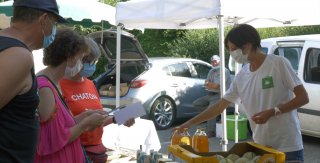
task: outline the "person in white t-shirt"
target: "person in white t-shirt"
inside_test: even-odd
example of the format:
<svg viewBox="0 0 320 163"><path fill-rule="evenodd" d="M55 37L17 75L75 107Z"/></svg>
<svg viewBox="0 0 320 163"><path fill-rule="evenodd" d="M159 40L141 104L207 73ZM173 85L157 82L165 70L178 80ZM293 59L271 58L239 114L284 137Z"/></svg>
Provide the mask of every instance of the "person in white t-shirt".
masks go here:
<svg viewBox="0 0 320 163"><path fill-rule="evenodd" d="M204 111L197 116L193 118L176 128L180 130L213 118L220 114L228 107L230 103L242 103L249 121L253 134L253 140L257 143L275 148L280 151L285 152L287 161L298 161L303 162L303 145L297 108L308 103L309 99L306 91L304 87L287 59L274 55L266 55L261 50L261 39L256 29L249 25L245 24L240 24L231 29L225 39L225 45L231 56L239 63L245 64L241 70L236 76L223 98L216 103L210 106Z"/></svg>

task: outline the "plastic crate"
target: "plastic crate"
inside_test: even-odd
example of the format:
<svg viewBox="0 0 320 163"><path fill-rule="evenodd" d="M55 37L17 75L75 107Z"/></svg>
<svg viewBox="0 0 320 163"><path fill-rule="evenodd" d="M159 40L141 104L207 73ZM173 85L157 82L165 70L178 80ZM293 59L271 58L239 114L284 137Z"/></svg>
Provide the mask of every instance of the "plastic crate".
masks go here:
<svg viewBox="0 0 320 163"><path fill-rule="evenodd" d="M247 139L248 132L247 123L247 118L243 116L239 115L238 118L238 139L241 140ZM226 122L227 120L227 138L231 140L235 140L235 115L227 115Z"/></svg>
<svg viewBox="0 0 320 163"><path fill-rule="evenodd" d="M268 147L258 144L251 142L245 142L243 143L238 143L233 146L229 151L225 152L209 152L201 153L194 151L192 147L188 145L170 145L168 146L168 150L169 158L173 159L175 161L182 163L186 162L189 163L219 163L219 161L213 156L219 154L220 155L224 157L226 157L230 154L236 154L239 156L241 156L247 152L253 152L262 157L258 160L258 163L284 163L285 161L285 155L284 153Z"/></svg>

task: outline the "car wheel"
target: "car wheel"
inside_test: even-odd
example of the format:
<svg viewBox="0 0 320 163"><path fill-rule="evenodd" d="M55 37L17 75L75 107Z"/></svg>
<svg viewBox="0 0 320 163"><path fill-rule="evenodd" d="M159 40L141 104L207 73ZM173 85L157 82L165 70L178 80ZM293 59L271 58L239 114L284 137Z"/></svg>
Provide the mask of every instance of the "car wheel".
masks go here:
<svg viewBox="0 0 320 163"><path fill-rule="evenodd" d="M169 99L165 97L159 97L153 104L151 110L151 116L150 116L154 123L157 129L166 129L170 127L174 121L175 113L175 106L170 99Z"/></svg>

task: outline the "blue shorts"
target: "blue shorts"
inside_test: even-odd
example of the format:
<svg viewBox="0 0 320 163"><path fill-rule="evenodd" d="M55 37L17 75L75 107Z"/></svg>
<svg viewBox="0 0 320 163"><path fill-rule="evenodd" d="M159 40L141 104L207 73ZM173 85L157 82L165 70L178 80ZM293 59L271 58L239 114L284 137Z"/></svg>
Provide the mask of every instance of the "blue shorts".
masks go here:
<svg viewBox="0 0 320 163"><path fill-rule="evenodd" d="M304 161L304 154L303 156L304 151L303 148L302 150L290 152L285 152L286 156L286 161L291 162L299 162L303 163Z"/></svg>

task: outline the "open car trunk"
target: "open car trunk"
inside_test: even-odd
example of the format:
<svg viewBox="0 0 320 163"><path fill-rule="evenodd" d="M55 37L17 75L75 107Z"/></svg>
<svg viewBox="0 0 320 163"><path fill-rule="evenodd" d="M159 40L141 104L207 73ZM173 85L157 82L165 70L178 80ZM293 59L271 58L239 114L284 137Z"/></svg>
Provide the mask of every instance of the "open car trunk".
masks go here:
<svg viewBox="0 0 320 163"><path fill-rule="evenodd" d="M136 38L131 34L123 31L121 38L120 71L120 81L121 85L120 90L120 96L126 95L129 91L132 80L134 79L147 70L149 64L148 59L146 55L142 49L140 44ZM94 39L98 44L102 53L105 57L107 61L105 67L106 71L97 77L94 81L99 92L100 96L115 97L116 79L116 32L115 30L107 30L102 32L97 32L90 34L90 37Z"/></svg>
<svg viewBox="0 0 320 163"><path fill-rule="evenodd" d="M138 62L134 62L130 63L122 63L121 67L120 82L120 96L122 96L126 95L130 88L131 84L132 81L141 74L147 70L147 66L144 65L144 63ZM94 80L97 88L98 88L100 96L102 96L115 97L116 77L116 69L114 65L110 70L105 72L99 76Z"/></svg>

